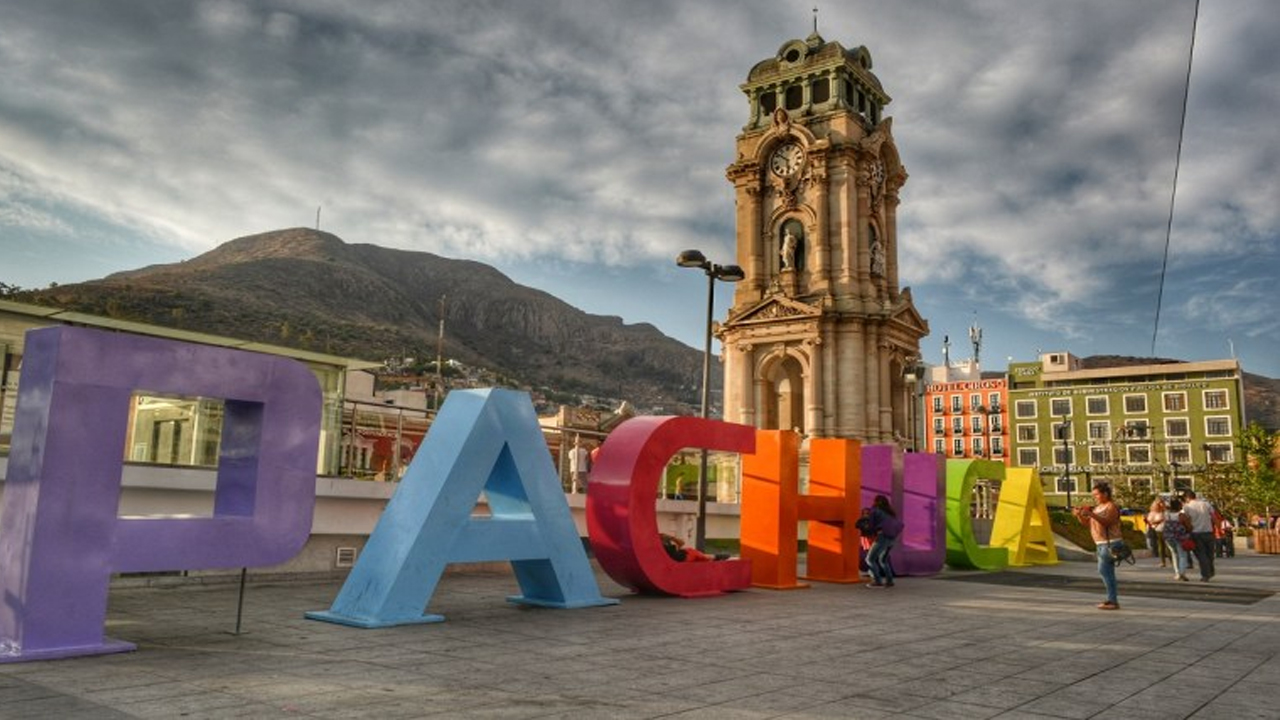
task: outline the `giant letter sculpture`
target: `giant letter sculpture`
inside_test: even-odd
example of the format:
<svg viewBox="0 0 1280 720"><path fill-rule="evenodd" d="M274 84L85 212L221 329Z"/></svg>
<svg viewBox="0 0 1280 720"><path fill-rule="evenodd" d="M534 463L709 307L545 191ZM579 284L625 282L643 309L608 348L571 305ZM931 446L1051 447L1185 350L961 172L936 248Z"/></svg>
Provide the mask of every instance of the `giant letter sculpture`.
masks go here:
<svg viewBox="0 0 1280 720"><path fill-rule="evenodd" d="M1006 468L991 536L991 545L1005 547L1009 552L1009 564L1016 566L1057 564L1058 560L1054 538L1047 507L1039 481L1030 468Z"/></svg>
<svg viewBox="0 0 1280 720"><path fill-rule="evenodd" d="M677 563L665 553L658 536L655 503L660 476L672 455L685 446L748 453L755 448L755 431L747 426L689 417L649 417L632 418L613 431L602 447L592 472L587 495L587 522L592 549L602 568L617 582L638 592L693 597L746 589L751 582L751 564L746 560L698 563Z"/></svg>
<svg viewBox="0 0 1280 720"><path fill-rule="evenodd" d="M901 510L905 524L902 538L897 547L895 571L905 575L932 575L942 570L946 556L945 492L946 486L944 457L929 453L905 453L903 457L903 492Z"/></svg>
<svg viewBox="0 0 1280 720"><path fill-rule="evenodd" d="M794 589L808 586L798 581L798 522L808 522L808 545L806 579L834 582L858 582L859 538L855 525L859 512L860 446L856 441L840 439L811 439L810 444L810 472L809 493L800 495L798 482L799 437L794 431L757 431L757 452L743 458L743 477L741 535L742 555L753 562L753 585L773 589Z"/></svg>
<svg viewBox="0 0 1280 720"><path fill-rule="evenodd" d="M135 646L103 637L110 573L271 565L289 559L306 543L311 527L315 487L315 469L322 404L318 382L306 366L289 359L241 351L82 328L56 327L28 331L0 529L0 663L127 651ZM117 516L129 406L134 391L225 399L213 517L124 519Z"/></svg>
<svg viewBox="0 0 1280 720"><path fill-rule="evenodd" d="M1008 551L1005 547L981 546L977 543L972 524L971 503L974 484L978 478L1001 480L1005 477L1005 467L1002 463L986 460L947 460L947 504L946 508L947 528L947 564L955 568L993 570L1000 570L1008 566Z"/></svg>
<svg viewBox="0 0 1280 720"><path fill-rule="evenodd" d="M602 597L577 532L528 395L506 389L452 391L411 463L346 582L328 611L307 612L308 618L367 628L442 621L444 617L424 612L448 563L510 560L523 595L507 598L514 603L569 609L614 604L618 601ZM488 500L490 517L470 515L482 491Z"/></svg>

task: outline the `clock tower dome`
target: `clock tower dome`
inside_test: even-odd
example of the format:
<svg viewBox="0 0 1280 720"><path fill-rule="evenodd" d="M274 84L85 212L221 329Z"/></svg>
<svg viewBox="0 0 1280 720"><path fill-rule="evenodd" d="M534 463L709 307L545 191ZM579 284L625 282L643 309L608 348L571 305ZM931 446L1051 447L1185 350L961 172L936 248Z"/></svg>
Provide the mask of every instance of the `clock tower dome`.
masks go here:
<svg viewBox="0 0 1280 720"><path fill-rule="evenodd" d="M896 222L900 190L907 178L892 133L892 121L882 113L890 98L872 71L872 58L865 46L849 50L837 42L826 42L816 31L806 39L784 42L775 55L753 66L742 88L749 102L749 119L736 141L736 160L726 171L736 193L737 261L746 271L726 320L719 328L725 363L724 419L767 429L798 429L807 437L855 438L865 442L915 445L914 386L903 379L907 369L915 366L928 325L915 310L909 288L899 288Z"/></svg>

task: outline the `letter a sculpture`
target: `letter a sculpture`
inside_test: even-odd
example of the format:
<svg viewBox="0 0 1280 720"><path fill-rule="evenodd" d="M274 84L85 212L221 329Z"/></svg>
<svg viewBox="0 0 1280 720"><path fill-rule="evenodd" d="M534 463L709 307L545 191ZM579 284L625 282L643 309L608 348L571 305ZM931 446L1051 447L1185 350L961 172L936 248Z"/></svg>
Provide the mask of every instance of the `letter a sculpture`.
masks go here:
<svg viewBox="0 0 1280 720"><path fill-rule="evenodd" d="M602 597L573 521L528 395L503 389L452 391L414 458L341 591L328 611L306 613L307 618L367 628L443 621L444 617L424 612L448 563L510 560L522 594L507 599L515 603L558 608L577 608L614 604L618 601ZM488 501L490 517L471 515L482 490Z"/></svg>

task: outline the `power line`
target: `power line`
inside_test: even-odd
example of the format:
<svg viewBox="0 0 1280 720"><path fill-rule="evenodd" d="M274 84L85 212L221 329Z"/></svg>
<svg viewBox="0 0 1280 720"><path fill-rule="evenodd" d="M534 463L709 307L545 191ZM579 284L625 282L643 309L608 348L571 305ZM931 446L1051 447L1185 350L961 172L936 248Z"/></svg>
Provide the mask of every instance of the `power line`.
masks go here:
<svg viewBox="0 0 1280 720"><path fill-rule="evenodd" d="M1151 349L1151 356L1156 357L1156 347L1164 286L1166 278L1177 187L1186 121L1195 39L1198 22L1199 0L1195 1L1193 23L1188 56L1188 60L1177 151L1175 159L1175 167L1166 232L1166 237L1158 293Z"/></svg>

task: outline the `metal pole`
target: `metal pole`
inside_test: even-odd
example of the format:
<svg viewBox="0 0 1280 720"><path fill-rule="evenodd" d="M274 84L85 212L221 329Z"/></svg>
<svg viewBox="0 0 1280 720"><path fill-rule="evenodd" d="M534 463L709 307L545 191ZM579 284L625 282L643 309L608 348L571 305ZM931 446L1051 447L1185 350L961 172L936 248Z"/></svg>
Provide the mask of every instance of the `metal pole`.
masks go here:
<svg viewBox="0 0 1280 720"><path fill-rule="evenodd" d="M443 388L442 371L443 342L445 326L445 307L446 295L442 294L439 300L439 323L437 343L436 374L435 410L439 410L442 403Z"/></svg>
<svg viewBox="0 0 1280 720"><path fill-rule="evenodd" d="M241 631L247 572L247 568L242 568L239 585L239 590L237 611L234 635L241 635Z"/></svg>
<svg viewBox="0 0 1280 720"><path fill-rule="evenodd" d="M1070 448L1068 439L1069 433L1068 421L1070 416L1065 413L1062 417L1063 424L1061 429L1063 442L1064 456L1064 477L1066 481L1067 505L1068 509L1072 507L1071 492L1071 488L1072 484L1070 472Z"/></svg>
<svg viewBox="0 0 1280 720"><path fill-rule="evenodd" d="M707 268L708 290L701 400L701 417L707 420L709 413L709 390L712 342L712 329L715 275L713 266ZM695 527L695 547L700 551L705 550L706 530L706 511L708 488L708 451L703 447L700 454L700 469L697 517Z"/></svg>

